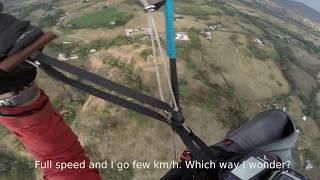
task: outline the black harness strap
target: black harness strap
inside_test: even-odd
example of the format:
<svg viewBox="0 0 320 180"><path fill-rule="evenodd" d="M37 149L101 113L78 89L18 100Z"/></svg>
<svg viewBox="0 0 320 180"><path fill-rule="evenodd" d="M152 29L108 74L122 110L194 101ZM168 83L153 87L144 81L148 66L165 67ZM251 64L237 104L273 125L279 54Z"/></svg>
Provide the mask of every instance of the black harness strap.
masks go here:
<svg viewBox="0 0 320 180"><path fill-rule="evenodd" d="M188 128L182 125L184 121L181 113L181 116L179 116L180 111L178 112L173 111L172 107L164 102L149 96L140 93L116 83L96 75L64 62L59 61L51 57L39 53L35 55L30 59L41 62L41 67L44 71L55 79L63 82L71 86L81 90L87 93L126 108L163 122L170 125L173 129L180 137L189 150L196 160L201 160L206 161L215 160L216 158L213 154L208 146ZM173 116L170 123L167 118L161 114L155 111L136 103L127 100L103 91L97 89L81 82L70 78L66 76L62 73L58 71L54 68L52 66L56 67L64 71L77 76L86 80L90 82L106 88L113 91L124 95L133 99L160 109L169 112L173 113Z"/></svg>
<svg viewBox="0 0 320 180"><path fill-rule="evenodd" d="M142 94L124 86L106 79L94 74L79 68L64 62L60 61L57 60L41 53L31 58L32 59L48 65L53 66L64 71L77 76L90 82L96 84L100 86L121 94L134 99L141 102L160 109L169 112L173 112L172 107L168 104L157 99L153 97Z"/></svg>
<svg viewBox="0 0 320 180"><path fill-rule="evenodd" d="M209 161L215 158L209 147L198 137L189 129L183 126L180 126L176 128L175 131L180 137L191 153L194 159L199 161L203 160L204 161Z"/></svg>
<svg viewBox="0 0 320 180"><path fill-rule="evenodd" d="M43 63L40 67L49 75L55 79L63 82L71 86L83 91L87 93L105 100L111 102L115 104L145 115L152 118L159 120L163 122L168 123L166 118L162 115L161 114L143 106L124 99L113 95L103 91L97 89L80 82L73 79L67 77L62 73L56 70L50 66Z"/></svg>

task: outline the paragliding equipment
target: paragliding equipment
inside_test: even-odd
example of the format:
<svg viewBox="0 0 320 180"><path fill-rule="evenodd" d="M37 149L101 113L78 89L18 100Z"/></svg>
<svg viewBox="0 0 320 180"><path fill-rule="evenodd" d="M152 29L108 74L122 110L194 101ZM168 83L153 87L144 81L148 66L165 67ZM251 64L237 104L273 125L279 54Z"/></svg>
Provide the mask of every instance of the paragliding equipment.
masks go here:
<svg viewBox="0 0 320 180"><path fill-rule="evenodd" d="M206 143L194 134L191 129L184 124L185 120L182 111L179 100L178 81L176 59L176 50L174 24L174 0L161 1L153 5L149 5L146 0L141 0L149 17L148 20L152 31L151 36L154 59L157 54L155 50L155 44L157 44L163 65L172 100L173 106L164 101L161 85L162 84L158 82L161 101L155 98L141 93L79 68L46 55L40 52L43 47L56 36L51 33L47 33L31 45L22 51L1 61L0 65L0 69L5 70L10 70L27 58L42 69L52 77L80 90L92 95L160 121L169 125L179 136L188 149L188 155L190 155L186 161L195 160L204 162L240 161L242 157L255 150L260 149L264 152L272 152L283 161L292 160L291 151L297 137L296 131L291 119L286 113L278 111L268 111L258 114L255 119L246 124L238 130L228 136L222 141L213 146L209 147ZM167 37L167 54L170 64L170 75L167 69L167 59L162 51L161 45L156 26L152 13L161 8L164 4L165 8L166 33ZM187 176L194 177L198 177L202 180L203 171L211 177L221 177L218 175L223 174L222 169L196 170L182 168L169 171L163 180L180 179ZM131 100L100 90L85 83L82 80L86 81L127 97ZM79 81L68 77L59 71L63 71L82 79ZM275 177L285 174L283 170L272 174ZM162 110L165 113L161 113L154 109ZM6 116L16 116L13 114L6 114ZM156 78L159 82L159 73ZM273 124L278 124L275 129Z"/></svg>

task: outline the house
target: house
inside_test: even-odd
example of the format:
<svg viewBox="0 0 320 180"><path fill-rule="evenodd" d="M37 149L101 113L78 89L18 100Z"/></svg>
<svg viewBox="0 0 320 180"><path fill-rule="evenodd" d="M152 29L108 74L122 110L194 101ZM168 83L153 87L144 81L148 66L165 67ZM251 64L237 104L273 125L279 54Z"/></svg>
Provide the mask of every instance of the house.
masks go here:
<svg viewBox="0 0 320 180"><path fill-rule="evenodd" d="M72 44L72 42L65 41L63 42L61 43L63 44Z"/></svg>
<svg viewBox="0 0 320 180"><path fill-rule="evenodd" d="M216 25L209 25L208 28L209 30L214 31L220 31L224 30L223 26L220 24Z"/></svg>
<svg viewBox="0 0 320 180"><path fill-rule="evenodd" d="M208 29L214 31L216 28L216 26L208 26Z"/></svg>
<svg viewBox="0 0 320 180"><path fill-rule="evenodd" d="M302 119L305 123L306 122L308 118L306 117L308 116L303 116Z"/></svg>
<svg viewBox="0 0 320 180"><path fill-rule="evenodd" d="M70 58L70 60L74 60L79 59L79 56L75 55L72 55Z"/></svg>
<svg viewBox="0 0 320 180"><path fill-rule="evenodd" d="M111 21L110 23L109 21L109 25L113 26L117 24L116 23L115 21Z"/></svg>
<svg viewBox="0 0 320 180"><path fill-rule="evenodd" d="M264 44L263 41L257 38L253 40L255 41L254 42L259 45L263 45Z"/></svg>
<svg viewBox="0 0 320 180"><path fill-rule="evenodd" d="M208 40L212 40L213 36L213 33L211 32L205 32L205 34Z"/></svg>
<svg viewBox="0 0 320 180"><path fill-rule="evenodd" d="M304 164L305 169L308 171L313 169L313 165L310 160L306 160Z"/></svg>
<svg viewBox="0 0 320 180"><path fill-rule="evenodd" d="M288 108L284 106L282 110L285 112L287 112Z"/></svg>
<svg viewBox="0 0 320 180"><path fill-rule="evenodd" d="M94 53L98 50L94 49L89 50L90 53Z"/></svg>
<svg viewBox="0 0 320 180"><path fill-rule="evenodd" d="M66 57L66 54L60 53L59 54L57 58L58 60L63 61L67 61L70 59Z"/></svg>
<svg viewBox="0 0 320 180"><path fill-rule="evenodd" d="M176 40L185 41L189 41L190 40L187 33L185 32L177 32L176 35Z"/></svg>
<svg viewBox="0 0 320 180"><path fill-rule="evenodd" d="M125 36L128 37L133 37L134 36L134 32L133 29L125 29Z"/></svg>
<svg viewBox="0 0 320 180"><path fill-rule="evenodd" d="M152 31L151 28L128 28L130 29L125 29L125 36L128 37L132 37L141 35L145 36L146 35L150 35Z"/></svg>
<svg viewBox="0 0 320 180"><path fill-rule="evenodd" d="M180 14L175 14L174 18L175 18L176 21L184 19L184 16Z"/></svg>

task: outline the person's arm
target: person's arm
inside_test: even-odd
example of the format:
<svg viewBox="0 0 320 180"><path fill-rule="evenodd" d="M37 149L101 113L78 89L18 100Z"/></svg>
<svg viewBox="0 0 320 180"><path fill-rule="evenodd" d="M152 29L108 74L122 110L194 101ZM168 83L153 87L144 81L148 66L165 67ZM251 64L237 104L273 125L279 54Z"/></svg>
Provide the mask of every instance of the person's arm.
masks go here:
<svg viewBox="0 0 320 180"><path fill-rule="evenodd" d="M39 162L53 165L50 167L42 167L44 179L49 180L101 180L97 171L89 168L89 159L86 155L77 138L68 125L64 121L61 115L53 108L47 95L35 85L31 86L36 74L36 70L27 64L19 66L11 72L0 71L0 123L10 130L24 145L28 151L32 153ZM0 13L0 61L18 53L25 48L27 44L22 37L28 29L30 33L33 28L26 22L21 23L12 16ZM55 167L56 163L67 163L69 162L74 164L79 163L85 164L85 168L69 169L60 170ZM38 37L37 32L33 39L27 36L29 43L34 43ZM12 97L20 97L15 99L19 104L13 105L11 102Z"/></svg>

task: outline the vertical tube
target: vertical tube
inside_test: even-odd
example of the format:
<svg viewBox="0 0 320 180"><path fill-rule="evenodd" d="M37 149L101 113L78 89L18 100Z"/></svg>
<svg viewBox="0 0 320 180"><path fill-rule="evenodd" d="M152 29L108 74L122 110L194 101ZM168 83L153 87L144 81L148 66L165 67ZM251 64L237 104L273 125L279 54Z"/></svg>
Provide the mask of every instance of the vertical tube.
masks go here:
<svg viewBox="0 0 320 180"><path fill-rule="evenodd" d="M175 11L174 0L166 0L165 7L165 16L166 32L167 44L166 42L167 50L167 54L170 60L170 66L171 82L173 90L173 92L175 96L178 107L180 108L179 98L178 79L177 71L176 58L176 49L175 36L174 21Z"/></svg>
<svg viewBox="0 0 320 180"><path fill-rule="evenodd" d="M177 70L176 59L174 58L170 58L170 67L171 81L173 92L175 96L176 102L179 109L180 107L180 100L179 95L178 78Z"/></svg>

